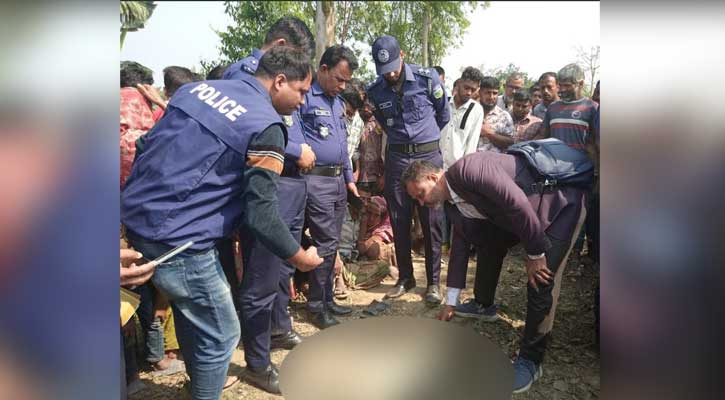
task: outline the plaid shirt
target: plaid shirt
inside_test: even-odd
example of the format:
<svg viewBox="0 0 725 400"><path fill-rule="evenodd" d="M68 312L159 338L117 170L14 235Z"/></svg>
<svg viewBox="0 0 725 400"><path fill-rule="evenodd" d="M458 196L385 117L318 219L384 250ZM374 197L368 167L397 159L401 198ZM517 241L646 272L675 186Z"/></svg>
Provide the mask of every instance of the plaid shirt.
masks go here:
<svg viewBox="0 0 725 400"><path fill-rule="evenodd" d="M513 121L510 114L498 106L495 106L488 114L484 116L484 123L493 126L495 133L501 135L510 137L514 136L514 130ZM500 153L502 152L486 138L479 137L478 151L492 151Z"/></svg>
<svg viewBox="0 0 725 400"><path fill-rule="evenodd" d="M538 134L541 127L543 121L539 118L534 116L530 113L525 117L518 121L514 121L515 134L515 138L516 142L532 140Z"/></svg>

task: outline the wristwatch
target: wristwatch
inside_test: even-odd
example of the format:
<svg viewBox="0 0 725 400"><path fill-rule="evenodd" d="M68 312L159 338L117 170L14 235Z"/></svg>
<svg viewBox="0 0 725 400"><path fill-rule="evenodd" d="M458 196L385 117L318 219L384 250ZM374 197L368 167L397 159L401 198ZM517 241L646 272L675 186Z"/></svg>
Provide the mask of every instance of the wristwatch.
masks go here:
<svg viewBox="0 0 725 400"><path fill-rule="evenodd" d="M544 258L545 254L546 253L542 253L538 255L531 255L527 254L527 258L530 260L537 260L543 258Z"/></svg>

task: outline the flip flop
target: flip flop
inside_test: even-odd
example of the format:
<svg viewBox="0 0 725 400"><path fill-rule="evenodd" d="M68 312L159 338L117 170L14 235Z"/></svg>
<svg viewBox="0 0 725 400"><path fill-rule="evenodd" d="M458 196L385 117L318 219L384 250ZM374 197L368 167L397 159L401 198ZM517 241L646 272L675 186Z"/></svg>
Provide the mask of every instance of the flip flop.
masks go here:
<svg viewBox="0 0 725 400"><path fill-rule="evenodd" d="M161 370L156 370L151 372L151 376L166 376L175 374L181 372L185 372L185 363L182 361L177 359L173 359L170 363L168 368Z"/></svg>
<svg viewBox="0 0 725 400"><path fill-rule="evenodd" d="M240 377L235 375L236 376L228 376L224 385L223 390L225 390L229 389L233 387L238 383L240 382Z"/></svg>

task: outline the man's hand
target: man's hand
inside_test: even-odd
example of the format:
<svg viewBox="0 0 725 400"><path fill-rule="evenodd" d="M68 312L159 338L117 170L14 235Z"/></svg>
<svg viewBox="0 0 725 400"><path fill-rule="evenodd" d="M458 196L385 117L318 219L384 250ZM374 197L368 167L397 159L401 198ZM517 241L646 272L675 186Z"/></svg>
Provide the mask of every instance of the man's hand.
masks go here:
<svg viewBox="0 0 725 400"><path fill-rule="evenodd" d="M444 307L439 313L436 318L437 319L443 321L449 321L453 318L454 314L454 306L446 305Z"/></svg>
<svg viewBox="0 0 725 400"><path fill-rule="evenodd" d="M157 105L163 109L166 109L168 101L164 100L163 99L157 89L151 85L147 84L137 84L137 88L142 95L148 99L152 103Z"/></svg>
<svg viewBox="0 0 725 400"><path fill-rule="evenodd" d="M546 256L539 259L532 260L527 257L526 262L526 266L529 284L536 290L538 291L538 287L537 282L544 284L549 284L553 279L553 274L547 267L546 260Z"/></svg>
<svg viewBox="0 0 725 400"><path fill-rule="evenodd" d="M316 160L316 155L308 144L301 144L301 154L296 164L300 168L302 172L306 172L313 168Z"/></svg>
<svg viewBox="0 0 725 400"><path fill-rule="evenodd" d="M489 138L495 134L495 130L493 126L488 123L484 123L482 126L480 136L485 138Z"/></svg>
<svg viewBox="0 0 725 400"><path fill-rule="evenodd" d="M347 184L347 187L348 189L354 196L359 198L360 196L357 189L356 184L353 182L351 182Z"/></svg>
<svg viewBox="0 0 725 400"><path fill-rule="evenodd" d="M120 286L137 286L146 282L153 274L157 263L151 262L138 266L132 261L140 259L144 256L135 250L127 249L120 249Z"/></svg>
<svg viewBox="0 0 725 400"><path fill-rule="evenodd" d="M310 246L307 250L299 249L297 253L287 260L289 262L302 272L306 272L311 270L315 268L320 265L324 260L318 256L317 252L316 247Z"/></svg>

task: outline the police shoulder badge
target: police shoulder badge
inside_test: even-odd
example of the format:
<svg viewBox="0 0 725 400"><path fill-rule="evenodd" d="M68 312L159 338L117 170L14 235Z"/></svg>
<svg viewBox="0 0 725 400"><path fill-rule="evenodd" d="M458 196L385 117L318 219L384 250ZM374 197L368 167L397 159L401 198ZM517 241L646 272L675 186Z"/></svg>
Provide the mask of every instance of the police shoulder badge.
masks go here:
<svg viewBox="0 0 725 400"><path fill-rule="evenodd" d="M379 50L377 55L378 57L378 61L384 63L388 62L389 58L389 53L386 49L383 49Z"/></svg>
<svg viewBox="0 0 725 400"><path fill-rule="evenodd" d="M439 99L443 96L444 92L444 91L441 85L437 85L434 90L433 93L434 98Z"/></svg>
<svg viewBox="0 0 725 400"><path fill-rule="evenodd" d="M288 127L292 127L293 125L293 120L292 116L286 115L284 116L283 117L284 122Z"/></svg>

